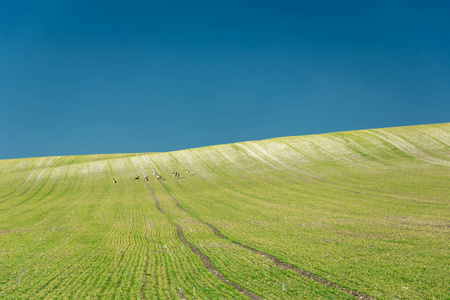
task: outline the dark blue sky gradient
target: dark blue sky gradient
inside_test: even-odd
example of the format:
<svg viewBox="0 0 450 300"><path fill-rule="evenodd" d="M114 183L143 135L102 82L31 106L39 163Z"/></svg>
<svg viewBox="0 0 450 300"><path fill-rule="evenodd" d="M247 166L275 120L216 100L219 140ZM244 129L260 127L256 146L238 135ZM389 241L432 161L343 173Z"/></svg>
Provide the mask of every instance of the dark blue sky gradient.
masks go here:
<svg viewBox="0 0 450 300"><path fill-rule="evenodd" d="M211 145L276 137L384 127L450 122L450 1L167 1L0 1L0 159L56 155L169 151Z"/></svg>

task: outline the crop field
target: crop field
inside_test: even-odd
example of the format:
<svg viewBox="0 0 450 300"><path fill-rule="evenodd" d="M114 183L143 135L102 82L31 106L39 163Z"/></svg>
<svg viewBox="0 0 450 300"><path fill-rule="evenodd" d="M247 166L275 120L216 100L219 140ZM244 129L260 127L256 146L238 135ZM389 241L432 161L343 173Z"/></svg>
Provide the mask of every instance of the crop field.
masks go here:
<svg viewBox="0 0 450 300"><path fill-rule="evenodd" d="M0 160L0 298L5 299L372 299L450 299L450 123L365 130L280 138L206 147L163 153L143 153L77 156L64 156ZM154 171L163 177L157 180ZM177 179L171 172L179 172Z"/></svg>

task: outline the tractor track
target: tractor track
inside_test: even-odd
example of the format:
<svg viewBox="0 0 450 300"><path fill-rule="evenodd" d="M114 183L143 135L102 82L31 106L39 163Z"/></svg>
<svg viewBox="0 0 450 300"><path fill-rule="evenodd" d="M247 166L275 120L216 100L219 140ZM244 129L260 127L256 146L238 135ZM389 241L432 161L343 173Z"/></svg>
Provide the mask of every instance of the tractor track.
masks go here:
<svg viewBox="0 0 450 300"><path fill-rule="evenodd" d="M249 291L234 283L229 280L221 273L216 269L210 260L207 256L200 252L200 250L193 245L188 242L183 235L182 228L178 224L174 223L171 216L167 214L160 208L160 204L153 189L148 182L144 180L144 182L150 190L153 197L157 205L158 210L163 214L167 216L169 220L175 227L177 231L177 235L180 241L187 246L188 246L191 251L198 256L203 263L206 269L209 271L218 279L223 283L228 285L236 289L248 297L253 300L260 300L265 299ZM177 204L177 206L183 210L176 199L172 197L165 186L160 182L161 186L166 190L168 194ZM136 162L140 169L144 178L145 178L144 172L140 163ZM180 292L177 291L177 294L180 299L185 299Z"/></svg>
<svg viewBox="0 0 450 300"><path fill-rule="evenodd" d="M332 287L345 292L361 299L375 299L361 292L357 291L350 290L346 288L343 288L336 284L313 274L297 267L288 263L284 262L277 258L267 253L254 249L242 244L235 241L229 239L224 236L212 225L208 223L204 222L204 224L208 226L214 233L214 234L220 238L231 241L234 244L244 248L262 256L272 261L279 267L283 269L290 269L296 271L300 275L322 284L326 286Z"/></svg>
<svg viewBox="0 0 450 300"><path fill-rule="evenodd" d="M283 269L288 269L296 271L300 276L306 277L323 285L334 288L361 299L370 300L375 299L370 296L358 291L354 291L340 286L334 283L297 267L288 263L284 262L277 258L269 254L242 244L238 242L232 240L222 235L213 225L198 219L198 218L193 216L188 212L180 205L178 200L170 194L169 190L162 184L164 188L168 194L173 200L178 208L188 214L193 218L204 224L210 228L215 235L224 240L228 240L234 244L253 252L262 256L272 261L279 267ZM177 228L177 232L180 237L179 229L181 233L181 230L177 224ZM195 247L191 245L190 248L195 252L193 249ZM200 251L197 249L198 253ZM206 263L204 262L204 263L206 267Z"/></svg>
<svg viewBox="0 0 450 300"><path fill-rule="evenodd" d="M19 197L23 195L31 189L37 182L42 174L46 169L50 163L53 159L55 157L52 157L47 163L40 173L39 174L36 180L23 192L16 197ZM0 202L1 203L5 202L13 198L9 198Z"/></svg>
<svg viewBox="0 0 450 300"><path fill-rule="evenodd" d="M437 204L432 202L418 200L404 197L387 195L369 192L356 190L334 186L335 183L313 176L308 175L303 173L299 173L309 177L312 179L305 179L283 169L278 167L253 153L251 150L244 146L240 145L244 149L245 149L248 155L273 169L288 175L298 180L299 180L327 188L343 191L356 194L368 196L382 197L383 198L401 200L405 201L421 203L426 204ZM441 202L446 200L436 198L413 196L415 198L438 201ZM298 172L290 168L288 168L295 172Z"/></svg>
<svg viewBox="0 0 450 300"><path fill-rule="evenodd" d="M211 262L208 257L203 254L193 245L188 242L183 235L182 229L179 225L175 224L176 230L177 228L177 233L178 237L182 243L188 246L191 250L193 252L198 256L199 256L205 267L207 269L217 278L222 282L235 288L245 295L251 299L260 300L265 298L260 297L234 283L230 281L226 278L215 268Z"/></svg>
<svg viewBox="0 0 450 300"><path fill-rule="evenodd" d="M165 214L165 212L161 209L159 200L156 196L154 190L150 185L149 182L144 179L144 183L145 183L147 187L150 191L155 201L157 209L162 213ZM133 159L138 166L141 172L143 178L146 178L145 173L139 161L135 161L135 159L134 157L130 159Z"/></svg>
<svg viewBox="0 0 450 300"><path fill-rule="evenodd" d="M450 161L440 158L433 157L401 137L392 133L379 129L377 132L366 130L362 130L362 132L369 133L378 138L390 144L396 148L400 150L406 154L419 160L427 162L432 164L436 164L446 166L450 166Z"/></svg>
<svg viewBox="0 0 450 300"><path fill-rule="evenodd" d="M32 186L33 187L36 184L39 179L50 163L53 159L55 157L52 157L47 163L44 168L39 174L36 180L23 192L18 196L21 196L30 190Z"/></svg>
<svg viewBox="0 0 450 300"><path fill-rule="evenodd" d="M14 191L7 195L0 197L2 198L6 198L12 195L21 187L26 183L31 176L36 170L45 158L46 157L43 157L36 166L30 173L26 178Z"/></svg>

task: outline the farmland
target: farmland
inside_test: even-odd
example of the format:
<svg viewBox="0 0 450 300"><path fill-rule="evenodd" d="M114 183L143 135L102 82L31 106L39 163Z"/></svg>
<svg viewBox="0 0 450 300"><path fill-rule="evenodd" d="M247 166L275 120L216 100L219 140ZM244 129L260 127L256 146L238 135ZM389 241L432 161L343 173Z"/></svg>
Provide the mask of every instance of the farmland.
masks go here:
<svg viewBox="0 0 450 300"><path fill-rule="evenodd" d="M373 299L445 299L450 297L450 208L450 123L341 132L316 135L288 137L198 148L171 152L49 157L0 160L0 298L12 299L75 298L156 299ZM174 178L171 172L180 172L180 178ZM163 176L157 181L152 171Z"/></svg>

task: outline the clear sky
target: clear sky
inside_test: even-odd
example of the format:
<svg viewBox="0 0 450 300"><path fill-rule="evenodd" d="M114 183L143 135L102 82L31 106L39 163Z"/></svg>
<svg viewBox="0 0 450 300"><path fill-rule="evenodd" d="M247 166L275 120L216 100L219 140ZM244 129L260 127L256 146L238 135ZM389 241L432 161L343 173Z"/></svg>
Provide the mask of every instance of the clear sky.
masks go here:
<svg viewBox="0 0 450 300"><path fill-rule="evenodd" d="M100 1L94 0L40 1L0 0L0 159L57 155L172 151L203 146L286 136L397 126L450 122L450 1L360 1L281 0L173 1Z"/></svg>

